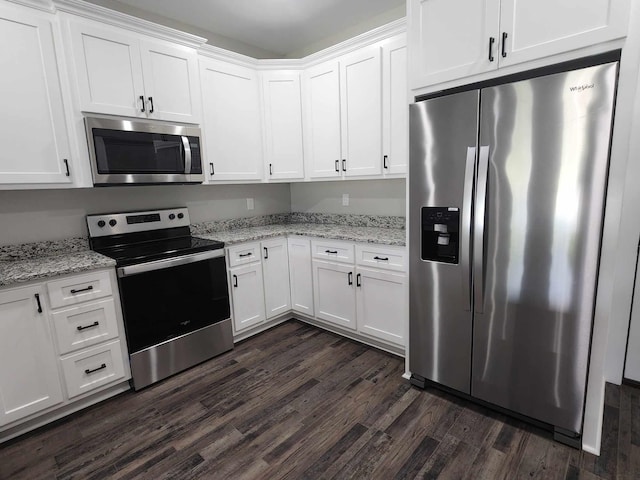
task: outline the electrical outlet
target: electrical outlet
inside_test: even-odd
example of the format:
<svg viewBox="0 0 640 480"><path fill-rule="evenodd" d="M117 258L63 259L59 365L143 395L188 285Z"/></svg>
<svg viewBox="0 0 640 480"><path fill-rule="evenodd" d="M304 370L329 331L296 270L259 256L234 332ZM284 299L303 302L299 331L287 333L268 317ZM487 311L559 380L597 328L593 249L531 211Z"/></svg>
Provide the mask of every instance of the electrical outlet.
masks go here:
<svg viewBox="0 0 640 480"><path fill-rule="evenodd" d="M350 194L346 193L342 195L342 205L345 206L349 206L349 195Z"/></svg>
<svg viewBox="0 0 640 480"><path fill-rule="evenodd" d="M247 209L250 210L254 210L254 198L247 198Z"/></svg>

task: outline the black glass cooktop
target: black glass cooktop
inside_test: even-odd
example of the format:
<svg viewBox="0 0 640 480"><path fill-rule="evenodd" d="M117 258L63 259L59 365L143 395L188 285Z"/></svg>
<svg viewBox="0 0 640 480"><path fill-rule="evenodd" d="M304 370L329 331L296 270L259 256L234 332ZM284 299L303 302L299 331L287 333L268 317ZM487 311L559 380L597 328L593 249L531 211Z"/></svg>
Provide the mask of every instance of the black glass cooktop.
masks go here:
<svg viewBox="0 0 640 480"><path fill-rule="evenodd" d="M195 237L189 235L175 236L175 230L168 235L164 232L157 232L141 234L130 234L92 239L91 249L116 260L117 266L123 266L142 263L157 260L223 248L223 242Z"/></svg>

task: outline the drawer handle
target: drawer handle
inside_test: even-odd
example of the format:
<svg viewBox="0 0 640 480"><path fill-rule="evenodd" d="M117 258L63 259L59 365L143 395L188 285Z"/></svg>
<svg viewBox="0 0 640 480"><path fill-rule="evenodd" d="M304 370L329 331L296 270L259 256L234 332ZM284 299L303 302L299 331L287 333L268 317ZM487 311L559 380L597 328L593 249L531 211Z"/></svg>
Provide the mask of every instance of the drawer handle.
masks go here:
<svg viewBox="0 0 640 480"><path fill-rule="evenodd" d="M388 257L384 257L374 256L374 260L388 261L389 259Z"/></svg>
<svg viewBox="0 0 640 480"><path fill-rule="evenodd" d="M94 323L90 325L84 326L77 326L77 330L80 331L81 331L99 326L99 322L98 321L94 321Z"/></svg>
<svg viewBox="0 0 640 480"><path fill-rule="evenodd" d="M87 375L107 368L105 363L102 363L100 366L94 369L85 369L85 374L87 374Z"/></svg>
<svg viewBox="0 0 640 480"><path fill-rule="evenodd" d="M80 289L72 289L71 288L70 293L74 295L79 293L93 290L93 286L89 285L88 287Z"/></svg>
<svg viewBox="0 0 640 480"><path fill-rule="evenodd" d="M338 252L339 251L325 250L325 253L330 254L337 254Z"/></svg>
<svg viewBox="0 0 640 480"><path fill-rule="evenodd" d="M252 252L249 252L245 254L239 254L239 257L247 257L252 256Z"/></svg>

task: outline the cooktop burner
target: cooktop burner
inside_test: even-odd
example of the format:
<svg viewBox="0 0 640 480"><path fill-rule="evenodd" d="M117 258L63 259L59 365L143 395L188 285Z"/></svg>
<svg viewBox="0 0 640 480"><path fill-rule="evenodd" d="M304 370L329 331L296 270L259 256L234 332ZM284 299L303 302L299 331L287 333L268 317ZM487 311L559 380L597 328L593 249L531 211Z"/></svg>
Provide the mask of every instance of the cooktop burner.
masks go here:
<svg viewBox="0 0 640 480"><path fill-rule="evenodd" d="M188 211L185 207L175 209L86 216L90 237L90 245L93 250L116 260L118 266L124 266L223 248L225 243L196 237L190 235Z"/></svg>

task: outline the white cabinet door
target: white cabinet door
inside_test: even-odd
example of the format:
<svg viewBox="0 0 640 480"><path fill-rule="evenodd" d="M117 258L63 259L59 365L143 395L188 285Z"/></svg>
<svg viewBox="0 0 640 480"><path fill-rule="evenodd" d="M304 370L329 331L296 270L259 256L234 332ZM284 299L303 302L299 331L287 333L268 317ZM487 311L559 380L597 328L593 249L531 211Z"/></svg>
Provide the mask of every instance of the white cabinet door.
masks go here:
<svg viewBox="0 0 640 480"><path fill-rule="evenodd" d="M348 329L356 330L356 310L354 266L329 263L318 261L313 261L313 270L314 296L316 317Z"/></svg>
<svg viewBox="0 0 640 480"><path fill-rule="evenodd" d="M383 272L359 267L356 274L357 296L357 306L358 332L399 345L404 347L406 312L406 278L405 274Z"/></svg>
<svg viewBox="0 0 640 480"><path fill-rule="evenodd" d="M49 183L72 184L72 177L67 175L67 166L70 161L70 147L64 109L60 77L56 56L61 54L58 35L54 30L50 17L28 9L23 10L3 4L0 9L0 63L3 67L0 76L0 145L0 184L36 184Z"/></svg>
<svg viewBox="0 0 640 480"><path fill-rule="evenodd" d="M311 254L311 244L309 239L292 237L288 241L289 268L291 291L291 302L293 310L311 316L314 314L313 300L313 290Z"/></svg>
<svg viewBox="0 0 640 480"><path fill-rule="evenodd" d="M316 178L329 177L341 177L341 122L340 95L340 70L338 62L333 61L315 66L306 70L304 75L305 85L305 110L306 114L305 135L305 153L310 177Z"/></svg>
<svg viewBox="0 0 640 480"><path fill-rule="evenodd" d="M510 0L501 0L500 21L501 40L506 33L504 49L506 56L500 55L500 65L503 66L540 58L604 42L626 36L629 8L629 0L537 0L533 2Z"/></svg>
<svg viewBox="0 0 640 480"><path fill-rule="evenodd" d="M382 161L382 124L381 51L380 47L368 47L342 58L340 62L342 138L342 163L341 167L346 176L374 175L381 173Z"/></svg>
<svg viewBox="0 0 640 480"><path fill-rule="evenodd" d="M407 54L406 37L402 36L383 46L382 54L383 58L383 170L384 174L403 174L407 172L408 158L408 106L409 102L407 76Z"/></svg>
<svg viewBox="0 0 640 480"><path fill-rule="evenodd" d="M261 179L263 170L262 159L261 117L257 74L254 70L247 68L209 59L200 58L200 68L203 108L204 164L208 171L209 180L238 180Z"/></svg>
<svg viewBox="0 0 640 480"><path fill-rule="evenodd" d="M297 179L304 178L303 158L302 114L300 72L262 72L262 83L264 107L265 145L265 164L268 179Z"/></svg>
<svg viewBox="0 0 640 480"><path fill-rule="evenodd" d="M197 55L194 49L166 43L143 40L140 47L146 99L149 118L190 123L200 123L201 111L201 99L197 67Z"/></svg>
<svg viewBox="0 0 640 480"><path fill-rule="evenodd" d="M147 103L146 104L138 38L117 28L97 27L89 24L72 22L70 25L73 53L80 96L80 109L84 111L135 117L146 117Z"/></svg>
<svg viewBox="0 0 640 480"><path fill-rule="evenodd" d="M39 286L35 286L4 291L0 292L0 425L7 424L62 402L62 394L56 356L53 346L52 335L47 315L41 308L38 312L38 296L40 300L40 305L44 306L44 289Z"/></svg>
<svg viewBox="0 0 640 480"><path fill-rule="evenodd" d="M291 298L289 278L289 269L287 243L287 238L280 238L261 242L264 285L264 294L267 320L281 314L291 309Z"/></svg>
<svg viewBox="0 0 640 480"><path fill-rule="evenodd" d="M233 308L233 320L235 331L237 332L265 321L264 291L262 266L260 262L234 268L229 271Z"/></svg>
<svg viewBox="0 0 640 480"><path fill-rule="evenodd" d="M409 50L409 69L411 88L416 89L422 87L497 69L498 65L500 0L408 0L408 41L411 46ZM547 17L555 16L555 8L544 8ZM530 6L537 2L528 2Z"/></svg>

